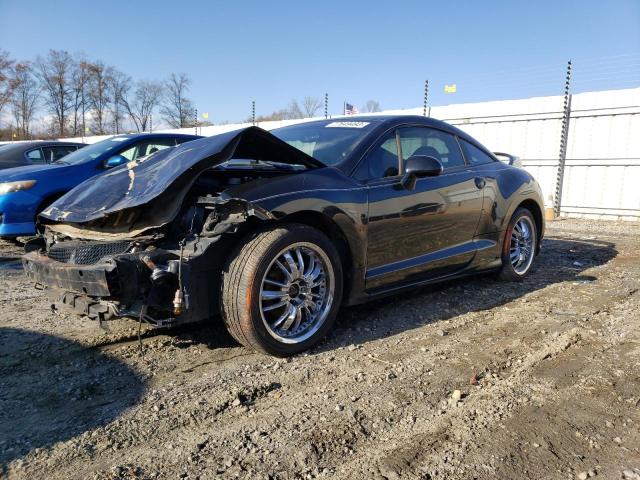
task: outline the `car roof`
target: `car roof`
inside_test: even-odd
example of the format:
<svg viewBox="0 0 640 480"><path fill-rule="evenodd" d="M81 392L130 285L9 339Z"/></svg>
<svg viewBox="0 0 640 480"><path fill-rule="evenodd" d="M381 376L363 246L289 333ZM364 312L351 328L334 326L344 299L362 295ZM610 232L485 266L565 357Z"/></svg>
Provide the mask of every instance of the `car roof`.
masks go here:
<svg viewBox="0 0 640 480"><path fill-rule="evenodd" d="M152 138L168 138L166 137L175 138L189 138L193 139L204 138L199 135L190 134L174 133L165 133L160 132L156 133L144 133L122 134L117 134L108 138L125 137L129 139Z"/></svg>
<svg viewBox="0 0 640 480"><path fill-rule="evenodd" d="M15 151L22 149L23 150L27 150L33 148L39 147L56 146L77 146L82 147L88 144L77 142L58 141L42 140L38 140L36 141L23 141L15 143L9 143L0 145L3 146L13 146L12 150Z"/></svg>
<svg viewBox="0 0 640 480"><path fill-rule="evenodd" d="M378 123L380 127L407 124L418 124L444 130L470 141L474 143L479 143L465 132L448 123L434 118L417 115L408 115L401 114L397 115L365 115L343 116L336 117L308 122L304 124L312 124L341 121L342 122L363 122Z"/></svg>
<svg viewBox="0 0 640 480"><path fill-rule="evenodd" d="M351 172L359 162L362 157L372 143L382 134L390 129L401 126L407 126L416 125L434 128L444 131L457 136L471 143L491 155L491 152L478 141L465 132L452 125L434 118L417 115L356 115L352 116L342 116L318 120L294 125L301 126L306 125L323 124L333 122L367 122L376 124L374 128L367 134L356 148L342 161L334 165L345 172Z"/></svg>

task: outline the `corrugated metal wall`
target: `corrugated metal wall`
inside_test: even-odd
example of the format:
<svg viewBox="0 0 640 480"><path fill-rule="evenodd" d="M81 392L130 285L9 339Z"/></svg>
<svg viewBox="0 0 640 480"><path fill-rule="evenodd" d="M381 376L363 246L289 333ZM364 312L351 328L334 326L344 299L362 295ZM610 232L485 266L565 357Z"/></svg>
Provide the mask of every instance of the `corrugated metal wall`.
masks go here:
<svg viewBox="0 0 640 480"><path fill-rule="evenodd" d="M613 91L593 92L573 95L568 138L568 144L561 203L561 214L571 216L635 220L640 220L640 88ZM546 201L551 207L556 182L560 143L563 97L557 96L481 104L459 105L433 108L430 115L446 120L471 134L492 150L508 152L522 157L524 167L538 179L545 193Z"/></svg>
<svg viewBox="0 0 640 480"><path fill-rule="evenodd" d="M562 192L561 213L565 215L613 219L640 220L640 88L582 93L572 96L572 109L569 126L567 157ZM559 157L563 102L563 96L554 96L514 100L452 105L430 108L430 115L455 125L471 134L493 151L507 152L521 157L524 167L534 175L542 186L548 206L553 204ZM240 128L246 124L203 126L198 133L208 136ZM306 120L261 122L260 127L270 129L301 122ZM385 111L381 114L422 114L422 107L409 109ZM90 143L101 140L103 136L84 138ZM193 133L194 129L190 128L169 131Z"/></svg>

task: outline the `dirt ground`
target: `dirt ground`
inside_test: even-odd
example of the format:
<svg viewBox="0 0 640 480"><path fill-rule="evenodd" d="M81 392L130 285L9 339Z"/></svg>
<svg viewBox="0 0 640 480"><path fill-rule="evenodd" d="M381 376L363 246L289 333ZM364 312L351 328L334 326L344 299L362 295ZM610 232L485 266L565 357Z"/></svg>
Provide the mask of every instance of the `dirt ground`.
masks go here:
<svg viewBox="0 0 640 480"><path fill-rule="evenodd" d="M19 248L4 241L0 251L0 478L75 478L79 479L198 478L304 479L311 478L378 479L586 479L640 479L640 224L563 220L552 222L531 276L522 284L502 283L489 276L457 281L341 311L335 332L316 349L286 361L256 354L237 346L215 322L172 331L146 331L143 336L144 358L139 353L136 322L118 320L102 329L95 323L52 308L43 293L32 288L19 270Z"/></svg>

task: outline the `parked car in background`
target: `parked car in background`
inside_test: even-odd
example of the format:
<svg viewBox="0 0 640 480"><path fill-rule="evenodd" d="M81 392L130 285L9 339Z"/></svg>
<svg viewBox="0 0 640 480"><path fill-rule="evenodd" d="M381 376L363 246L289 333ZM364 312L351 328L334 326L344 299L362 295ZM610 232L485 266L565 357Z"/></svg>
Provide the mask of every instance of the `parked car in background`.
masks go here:
<svg viewBox="0 0 640 480"><path fill-rule="evenodd" d="M220 313L232 337L248 347L277 356L291 355L313 346L329 331L341 304L356 304L426 284L482 272L497 272L503 280L520 281L529 273L544 233L543 202L540 186L527 171L503 163L476 140L455 127L430 118L409 116L365 116L352 120L324 120L285 127L269 132L253 127L198 140L90 180L65 195L40 215L43 235L27 245L29 252L23 258L26 273L38 284L47 286L57 300L88 316L103 320L119 316L134 317L158 327L203 320Z"/></svg>
<svg viewBox="0 0 640 480"><path fill-rule="evenodd" d="M151 133L147 134L118 135L80 149L53 162L5 169L0 171L0 237L9 237L34 235L36 215L57 199L82 182L107 170L167 148L175 146L200 137L193 135Z"/></svg>
<svg viewBox="0 0 640 480"><path fill-rule="evenodd" d="M87 145L83 143L51 141L29 141L27 142L19 142L0 145L0 169L22 166L50 164L59 160L65 156Z"/></svg>

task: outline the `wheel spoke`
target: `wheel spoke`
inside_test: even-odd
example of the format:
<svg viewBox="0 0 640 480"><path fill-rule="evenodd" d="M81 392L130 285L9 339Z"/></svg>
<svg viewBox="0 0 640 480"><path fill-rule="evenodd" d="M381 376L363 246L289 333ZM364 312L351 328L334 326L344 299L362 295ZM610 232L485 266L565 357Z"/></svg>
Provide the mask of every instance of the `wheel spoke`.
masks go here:
<svg viewBox="0 0 640 480"><path fill-rule="evenodd" d="M520 225L520 222L517 222L514 226L514 230L516 233L518 238L522 237L522 229Z"/></svg>
<svg viewBox="0 0 640 480"><path fill-rule="evenodd" d="M302 319L302 306L300 306L296 308L296 314L294 324L288 329L294 331L298 329L301 323Z"/></svg>
<svg viewBox="0 0 640 480"><path fill-rule="evenodd" d="M307 278L311 272L312 272L315 267L317 261L316 258L315 253L311 251L309 251L309 262L305 271L303 271L303 277Z"/></svg>
<svg viewBox="0 0 640 480"><path fill-rule="evenodd" d="M300 248L295 249L298 262L298 271L301 276L302 276L305 268L304 260Z"/></svg>
<svg viewBox="0 0 640 480"><path fill-rule="evenodd" d="M300 308L291 305L289 312L282 326L282 329L286 331L290 330L290 329L292 325L297 319L300 315Z"/></svg>
<svg viewBox="0 0 640 480"><path fill-rule="evenodd" d="M283 300L283 301L278 302L262 308L263 312L267 312L279 308L288 304L288 302Z"/></svg>
<svg viewBox="0 0 640 480"><path fill-rule="evenodd" d="M306 280L309 282L314 283L318 277L322 274L323 270L321 264L317 263L314 268L312 272L307 276Z"/></svg>
<svg viewBox="0 0 640 480"><path fill-rule="evenodd" d="M287 288L287 285L284 283L267 278L265 278L264 282L279 287L283 289Z"/></svg>
<svg viewBox="0 0 640 480"><path fill-rule="evenodd" d="M274 329L278 328L292 313L295 309L294 305L288 304L287 308L284 312L272 325Z"/></svg>
<svg viewBox="0 0 640 480"><path fill-rule="evenodd" d="M283 255L286 261L287 265L288 266L292 276L294 279L299 277L300 275L298 268L289 251L288 251Z"/></svg>
<svg viewBox="0 0 640 480"><path fill-rule="evenodd" d="M275 263L285 276L288 282L289 282L293 281L293 277L291 273L287 269L279 260L276 260Z"/></svg>
<svg viewBox="0 0 640 480"><path fill-rule="evenodd" d="M281 291L262 291L261 298L267 300L280 299L286 297L288 293Z"/></svg>

